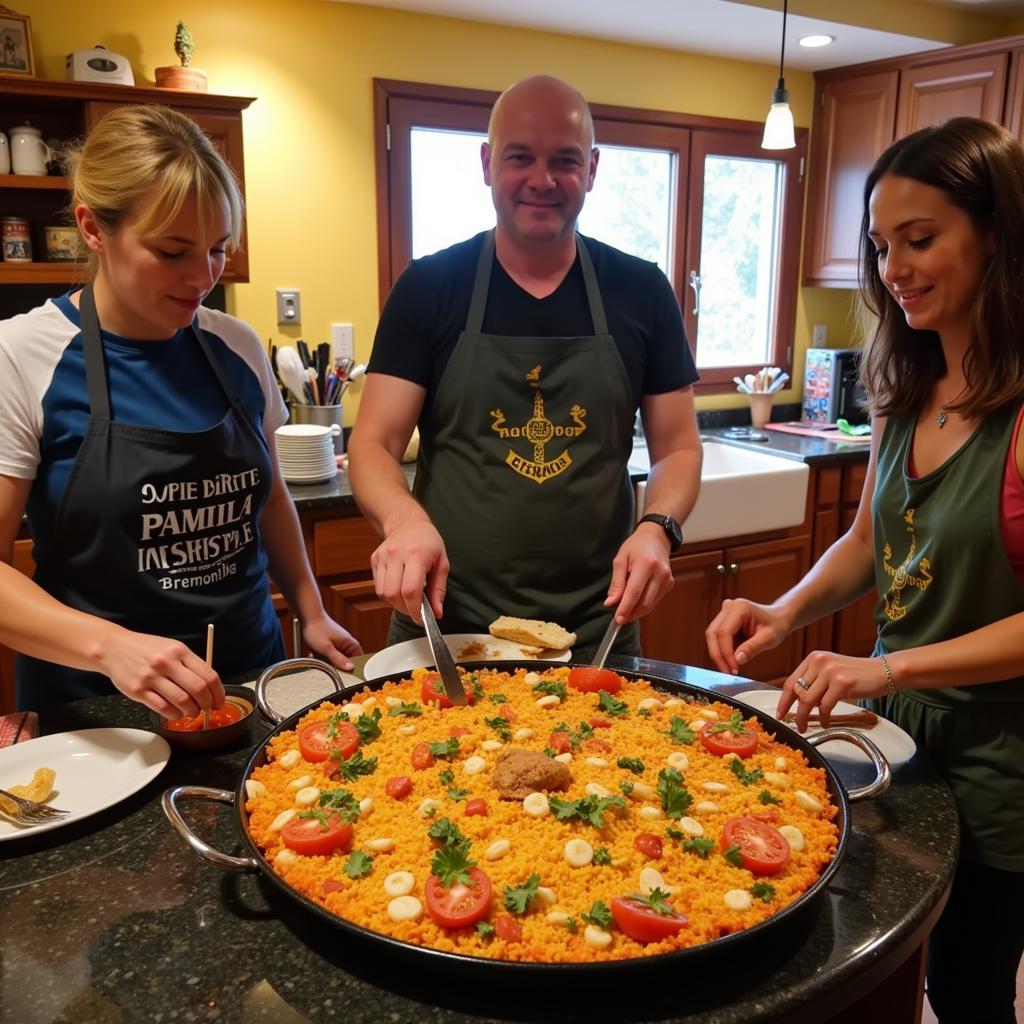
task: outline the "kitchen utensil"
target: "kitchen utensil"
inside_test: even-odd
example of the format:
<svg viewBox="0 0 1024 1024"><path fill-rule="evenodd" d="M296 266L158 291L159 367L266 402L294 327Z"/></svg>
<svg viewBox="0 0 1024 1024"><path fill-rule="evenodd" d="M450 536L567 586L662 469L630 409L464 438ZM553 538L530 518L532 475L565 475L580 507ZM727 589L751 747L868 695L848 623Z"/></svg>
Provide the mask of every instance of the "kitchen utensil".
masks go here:
<svg viewBox="0 0 1024 1024"><path fill-rule="evenodd" d="M786 373L782 373L773 380L768 389L768 393L773 393L781 389L785 383L789 380L789 375Z"/></svg>
<svg viewBox="0 0 1024 1024"><path fill-rule="evenodd" d="M331 429L333 451L335 455L344 454L343 407L339 402L331 404L317 404L293 405L291 411L291 421L295 424L308 424L327 427Z"/></svg>
<svg viewBox="0 0 1024 1024"><path fill-rule="evenodd" d="M438 625L425 591L421 603L421 612L428 642L446 696L455 706L467 706L468 700L453 658L441 635Z"/></svg>
<svg viewBox="0 0 1024 1024"><path fill-rule="evenodd" d="M878 724L879 718L876 714L865 709L860 711L847 714L834 714L830 716L830 725L839 726L843 725L860 728L869 729ZM820 715L816 712L812 712L808 720L810 724L820 724ZM786 714L782 720L788 724L796 720L794 711Z"/></svg>
<svg viewBox="0 0 1024 1024"><path fill-rule="evenodd" d="M745 380L744 380L738 376L734 376L733 380L737 386L737 390L743 393L751 393L750 389Z"/></svg>
<svg viewBox="0 0 1024 1024"><path fill-rule="evenodd" d="M443 634L444 642L458 663L511 661L520 663L525 658L521 645L509 640L479 633ZM363 665L363 675L367 680L382 676L411 671L430 663L431 651L425 636L386 647L370 656ZM568 662L572 656L571 648L563 651L545 651L539 662Z"/></svg>
<svg viewBox="0 0 1024 1024"><path fill-rule="evenodd" d="M596 668L603 668L608 654L614 643L620 629L620 625L613 614L613 615L595 653L592 665Z"/></svg>
<svg viewBox="0 0 1024 1024"><path fill-rule="evenodd" d="M784 941L801 919L800 915L822 898L843 859L853 830L849 804L882 793L888 786L891 775L888 765L871 741L852 729L829 729L804 737L767 714L728 696L646 672L618 672L625 680L645 678L666 696L688 701L712 699L733 707L806 757L811 767L821 769L837 812L835 819L839 831L836 852L815 883L808 890L768 920L739 932L723 935L696 946L653 957L632 960L562 964L491 960L399 942L342 919L310 900L276 873L248 833L245 783L255 769L270 760L270 746L281 731L292 728L305 713L322 703L321 697L280 724L256 748L243 771L234 792L190 785L166 790L162 800L163 811L175 829L200 858L229 871L258 873L289 900L301 905L316 918L365 943L377 954L396 957L397 965L449 969L452 977L501 980L514 983L577 981L599 983L641 976L652 977L647 971L663 971L668 978L687 965L707 964L706 956L721 955L722 963L755 955L769 943ZM179 804L189 799L233 805L243 856L229 856L213 848L193 832L182 816ZM847 793L832 766L817 749L821 744L841 740L853 744L870 755L877 775L872 782ZM510 672L558 667L558 663L525 661L478 665L474 668ZM407 672L376 678L365 686L373 692L409 676ZM340 708L349 698L338 694L329 700Z"/></svg>
<svg viewBox="0 0 1024 1024"><path fill-rule="evenodd" d="M308 400L307 395L308 379L305 368L298 352L289 346L281 346L277 352L277 362L280 375L292 397L294 402L304 405Z"/></svg>
<svg viewBox="0 0 1024 1024"><path fill-rule="evenodd" d="M21 824L34 825L42 824L61 819L69 815L70 811L59 809L21 797L16 796L4 789L0 789L0 796L15 806L15 810L10 813L4 803L0 801L0 813Z"/></svg>
<svg viewBox="0 0 1024 1024"><path fill-rule="evenodd" d="M206 656L205 660L208 667L212 667L213 646L214 638L214 623L209 623L207 627L207 633ZM204 707L203 712L203 729L206 730L210 728L210 711L209 707Z"/></svg>

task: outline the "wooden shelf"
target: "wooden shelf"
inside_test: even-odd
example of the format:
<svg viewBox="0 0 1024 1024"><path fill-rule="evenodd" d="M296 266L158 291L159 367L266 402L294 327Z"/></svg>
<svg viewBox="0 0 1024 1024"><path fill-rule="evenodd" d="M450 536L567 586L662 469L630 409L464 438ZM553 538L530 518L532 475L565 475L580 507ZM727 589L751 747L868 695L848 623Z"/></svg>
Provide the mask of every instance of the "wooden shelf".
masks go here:
<svg viewBox="0 0 1024 1024"><path fill-rule="evenodd" d="M85 264L53 261L55 262L0 262L0 284L84 284L86 279Z"/></svg>
<svg viewBox="0 0 1024 1024"><path fill-rule="evenodd" d="M68 190L69 186L68 179L62 176L25 175L17 174L0 174L0 188Z"/></svg>

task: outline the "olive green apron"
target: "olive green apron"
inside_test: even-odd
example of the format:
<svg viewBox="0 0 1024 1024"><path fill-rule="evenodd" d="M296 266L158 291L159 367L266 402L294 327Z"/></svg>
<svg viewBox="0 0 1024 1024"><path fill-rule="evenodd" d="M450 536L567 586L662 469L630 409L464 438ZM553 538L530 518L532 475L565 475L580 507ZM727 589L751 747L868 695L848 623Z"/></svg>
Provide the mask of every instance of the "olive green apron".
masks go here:
<svg viewBox="0 0 1024 1024"><path fill-rule="evenodd" d="M634 496L626 465L631 452L634 411L630 381L607 323L596 276L584 240L576 239L594 334L576 337L508 337L484 333L483 324L494 257L494 231L486 234L477 267L467 321L442 376L421 439L413 491L444 539L450 567L441 626L444 633L483 632L500 615L555 621L577 634L574 652L579 656L596 647L612 612L604 608L614 555L634 526ZM394 614L389 643L423 634L407 617ZM634 622L621 631L615 653L639 654L639 631Z"/></svg>
<svg viewBox="0 0 1024 1024"><path fill-rule="evenodd" d="M880 652L892 652L952 639L1024 610L1024 590L1010 566L1001 536L1000 519L1004 469L1019 404L990 415L953 456L931 473L914 479L907 469L915 428L915 416L889 420L880 443L873 507ZM1024 870L1024 677L989 684L900 691L892 699L872 703L924 747L952 788L961 816L964 857L1006 870Z"/></svg>

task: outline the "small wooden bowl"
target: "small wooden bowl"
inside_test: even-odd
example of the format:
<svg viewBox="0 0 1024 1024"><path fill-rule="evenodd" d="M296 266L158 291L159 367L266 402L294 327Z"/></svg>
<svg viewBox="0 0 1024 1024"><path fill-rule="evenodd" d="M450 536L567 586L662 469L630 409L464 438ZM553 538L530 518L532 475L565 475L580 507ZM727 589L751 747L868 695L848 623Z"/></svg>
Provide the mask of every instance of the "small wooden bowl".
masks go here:
<svg viewBox="0 0 1024 1024"><path fill-rule="evenodd" d="M243 716L236 721L223 726L215 726L205 730L183 731L167 728L167 720L153 713L154 730L171 744L185 750L200 751L219 749L249 735L255 715L256 704L253 691L247 687L235 685L224 685L226 703L230 702L240 707L243 712Z"/></svg>

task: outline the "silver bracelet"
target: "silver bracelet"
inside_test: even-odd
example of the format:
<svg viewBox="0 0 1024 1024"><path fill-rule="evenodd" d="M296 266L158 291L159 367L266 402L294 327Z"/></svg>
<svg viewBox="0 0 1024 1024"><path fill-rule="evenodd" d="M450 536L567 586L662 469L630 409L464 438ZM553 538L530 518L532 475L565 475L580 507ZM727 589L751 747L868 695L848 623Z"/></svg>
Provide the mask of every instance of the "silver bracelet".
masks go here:
<svg viewBox="0 0 1024 1024"><path fill-rule="evenodd" d="M880 656L881 664L886 675L887 689L887 696L892 697L896 692L894 676L889 665L885 653Z"/></svg>

